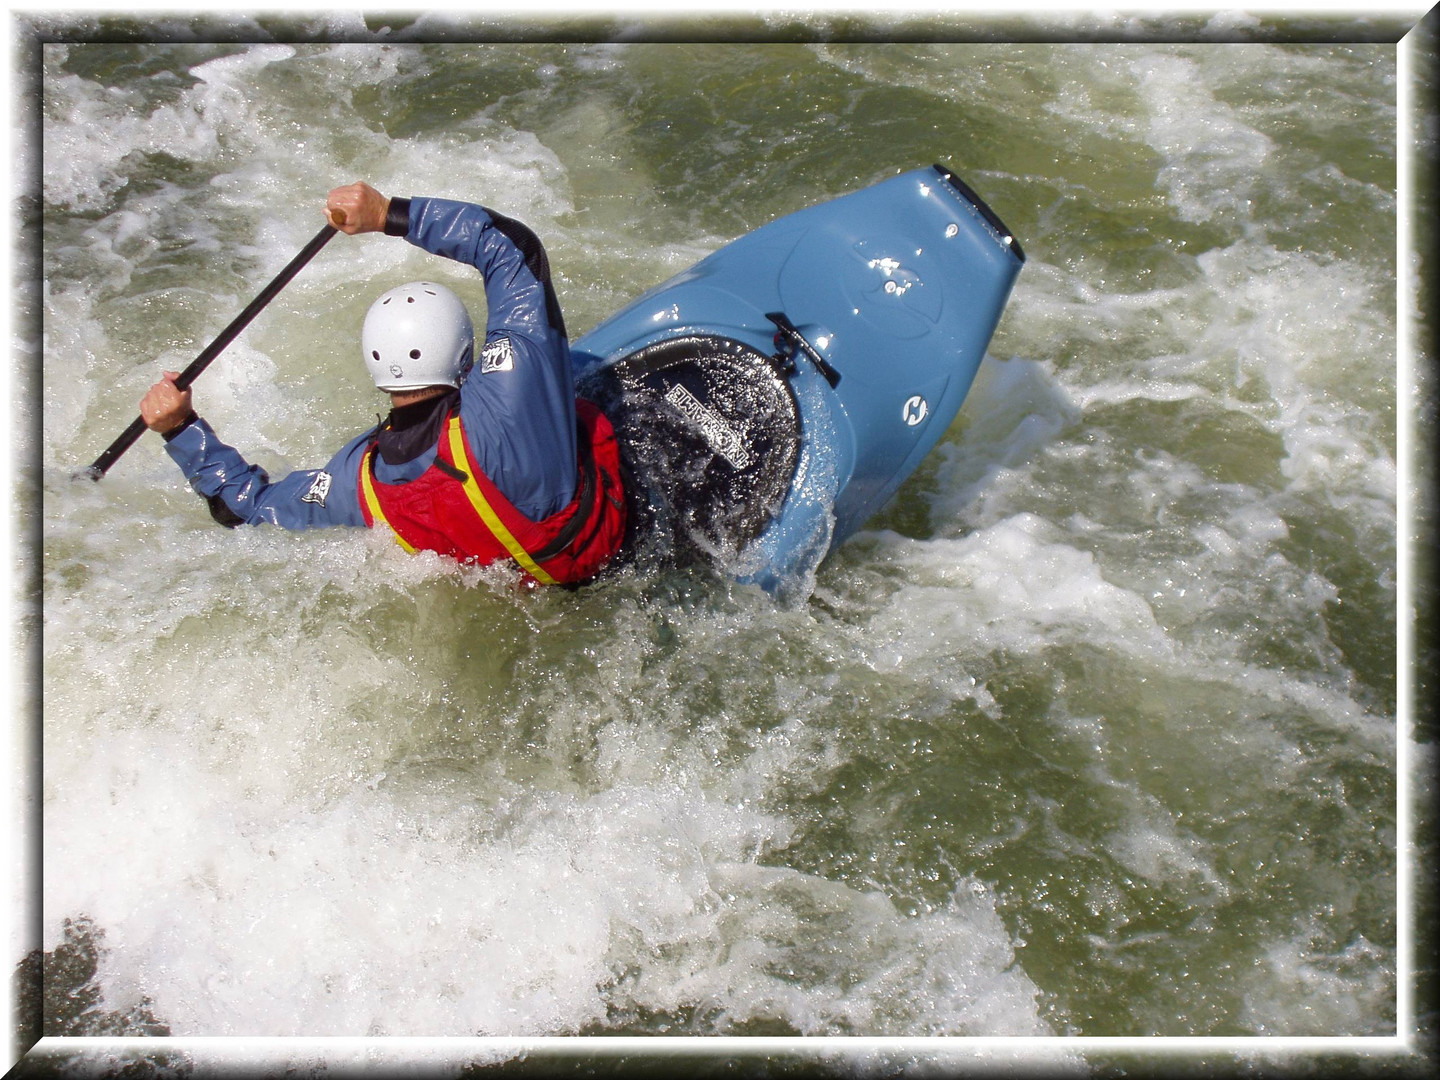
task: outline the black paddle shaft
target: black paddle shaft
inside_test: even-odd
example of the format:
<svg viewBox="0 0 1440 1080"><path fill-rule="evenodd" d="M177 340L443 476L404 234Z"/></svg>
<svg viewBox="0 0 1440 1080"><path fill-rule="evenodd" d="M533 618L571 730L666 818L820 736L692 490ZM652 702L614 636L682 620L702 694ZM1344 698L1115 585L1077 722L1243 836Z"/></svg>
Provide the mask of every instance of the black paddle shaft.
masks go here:
<svg viewBox="0 0 1440 1080"><path fill-rule="evenodd" d="M175 386L182 390L188 387L223 350L314 256L338 230L327 223L305 246L215 339L175 379ZM117 439L88 468L79 474L98 481L129 447L135 443L146 429L145 421L138 415Z"/></svg>

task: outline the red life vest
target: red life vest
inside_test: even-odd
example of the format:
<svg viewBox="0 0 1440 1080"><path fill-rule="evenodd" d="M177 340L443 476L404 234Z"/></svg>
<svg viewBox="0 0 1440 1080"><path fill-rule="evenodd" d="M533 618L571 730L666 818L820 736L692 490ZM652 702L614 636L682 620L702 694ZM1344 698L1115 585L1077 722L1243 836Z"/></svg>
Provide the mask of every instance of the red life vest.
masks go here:
<svg viewBox="0 0 1440 1080"><path fill-rule="evenodd" d="M388 524L406 551L431 550L465 561L485 564L512 557L529 577L540 584L578 583L594 576L617 552L625 536L627 513L620 473L619 453L611 423L595 405L582 399L576 401L579 482L576 496L564 509L540 521L532 521L516 509L473 461L458 413L450 413L443 426L434 463L415 480L397 484L382 483L373 472L374 439L362 458L359 475L359 499L367 525Z"/></svg>

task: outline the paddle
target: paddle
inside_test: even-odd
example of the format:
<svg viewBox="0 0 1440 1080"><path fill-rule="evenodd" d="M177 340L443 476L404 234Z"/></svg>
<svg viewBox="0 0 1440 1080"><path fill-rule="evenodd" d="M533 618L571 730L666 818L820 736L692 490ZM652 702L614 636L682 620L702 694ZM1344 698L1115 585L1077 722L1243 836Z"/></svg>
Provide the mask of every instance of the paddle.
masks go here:
<svg viewBox="0 0 1440 1080"><path fill-rule="evenodd" d="M188 387L219 354L313 257L338 230L332 225L327 223L305 246L216 338L175 378L175 386L182 390ZM75 472L74 478L86 477L97 482L129 447L135 443L147 428L143 418L137 416L119 437L88 468ZM340 225L344 223L343 211L336 213Z"/></svg>

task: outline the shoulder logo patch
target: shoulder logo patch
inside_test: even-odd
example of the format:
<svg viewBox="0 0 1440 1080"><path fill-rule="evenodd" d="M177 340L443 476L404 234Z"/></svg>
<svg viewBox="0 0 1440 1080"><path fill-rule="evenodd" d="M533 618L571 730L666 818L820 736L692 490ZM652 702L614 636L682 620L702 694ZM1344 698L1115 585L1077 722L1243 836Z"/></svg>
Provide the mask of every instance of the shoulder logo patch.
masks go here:
<svg viewBox="0 0 1440 1080"><path fill-rule="evenodd" d="M312 503L324 506L332 484L332 476L328 472L320 471L315 477L310 488L301 498L302 502Z"/></svg>
<svg viewBox="0 0 1440 1080"><path fill-rule="evenodd" d="M510 339L506 337L501 337L485 344L482 351L480 368L481 374L514 370L514 352Z"/></svg>

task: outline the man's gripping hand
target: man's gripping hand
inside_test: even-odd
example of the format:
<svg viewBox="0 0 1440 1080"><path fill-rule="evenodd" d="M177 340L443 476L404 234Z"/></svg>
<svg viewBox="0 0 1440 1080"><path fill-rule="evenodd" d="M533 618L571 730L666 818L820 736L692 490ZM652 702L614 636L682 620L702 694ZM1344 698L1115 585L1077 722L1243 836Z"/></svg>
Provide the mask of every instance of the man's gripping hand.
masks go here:
<svg viewBox="0 0 1440 1080"><path fill-rule="evenodd" d="M334 189L327 196L326 217L335 228L349 235L367 232L383 232L390 200L368 184L358 182Z"/></svg>
<svg viewBox="0 0 1440 1080"><path fill-rule="evenodd" d="M191 391L187 389L181 390L174 384L179 373L165 371L162 380L151 387L142 400L139 408L140 414L149 429L164 434L177 430L194 414Z"/></svg>

